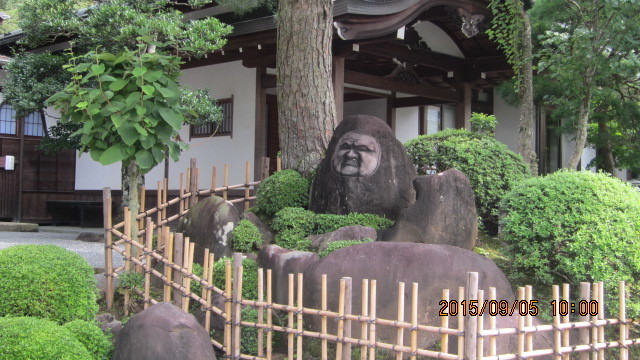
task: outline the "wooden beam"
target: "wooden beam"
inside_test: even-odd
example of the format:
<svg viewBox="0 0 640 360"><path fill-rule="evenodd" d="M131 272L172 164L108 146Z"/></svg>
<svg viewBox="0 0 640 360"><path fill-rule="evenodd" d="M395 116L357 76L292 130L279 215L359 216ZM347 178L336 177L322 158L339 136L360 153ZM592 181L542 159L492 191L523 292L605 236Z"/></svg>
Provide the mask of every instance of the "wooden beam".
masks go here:
<svg viewBox="0 0 640 360"><path fill-rule="evenodd" d="M277 80L276 75L268 74L263 74L260 81L261 85L261 87L265 89L270 88L275 88L277 85Z"/></svg>
<svg viewBox="0 0 640 360"><path fill-rule="evenodd" d="M396 92L392 92L392 96L388 98L387 99L387 108L386 106L387 113L387 117L386 121L388 125L392 130L395 134L395 111L393 107L393 102L396 96Z"/></svg>
<svg viewBox="0 0 640 360"><path fill-rule="evenodd" d="M383 57L389 59L396 59L403 62L407 62L443 71L453 71L462 74L467 65L465 60L460 58L423 49L410 49L407 45L397 41L390 41L383 44L375 44L360 46L360 52L366 54Z"/></svg>
<svg viewBox="0 0 640 360"><path fill-rule="evenodd" d="M442 101L423 97L417 96L413 97L396 98L393 103L393 107L396 108L423 106L440 104L444 103Z"/></svg>
<svg viewBox="0 0 640 360"><path fill-rule="evenodd" d="M427 84L411 84L377 76L353 71L345 71L345 83L398 92L439 100L446 103L457 103L461 98L459 93L454 91L449 91Z"/></svg>
<svg viewBox="0 0 640 360"><path fill-rule="evenodd" d="M334 97L336 112L336 117L338 122L342 121L343 117L344 103L344 92L345 70L345 59L341 57L334 56L332 63L332 73L333 83Z"/></svg>

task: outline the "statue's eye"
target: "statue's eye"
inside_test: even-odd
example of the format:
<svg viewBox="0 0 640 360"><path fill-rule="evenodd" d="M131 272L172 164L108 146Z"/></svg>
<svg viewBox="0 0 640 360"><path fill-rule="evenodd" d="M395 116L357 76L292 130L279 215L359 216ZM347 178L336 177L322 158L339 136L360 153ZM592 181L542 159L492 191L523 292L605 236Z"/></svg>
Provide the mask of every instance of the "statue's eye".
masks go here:
<svg viewBox="0 0 640 360"><path fill-rule="evenodd" d="M353 147L350 144L346 143L342 143L340 147L340 149L345 150L349 150Z"/></svg>
<svg viewBox="0 0 640 360"><path fill-rule="evenodd" d="M357 151L361 151L368 152L373 151L370 148L364 145L360 145L356 147Z"/></svg>

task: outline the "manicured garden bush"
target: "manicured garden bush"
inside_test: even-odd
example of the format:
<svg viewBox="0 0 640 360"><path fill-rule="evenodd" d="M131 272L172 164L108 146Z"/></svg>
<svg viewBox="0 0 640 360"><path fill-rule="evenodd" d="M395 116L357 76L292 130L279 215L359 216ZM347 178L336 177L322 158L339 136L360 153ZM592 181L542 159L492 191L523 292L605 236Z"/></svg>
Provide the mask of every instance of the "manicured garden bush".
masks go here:
<svg viewBox="0 0 640 360"><path fill-rule="evenodd" d="M102 332L95 321L74 320L63 325L63 327L73 334L84 346L91 354L93 360L107 360L111 359L113 349L113 345L108 335Z"/></svg>
<svg viewBox="0 0 640 360"><path fill-rule="evenodd" d="M258 265L254 260L247 258L243 258L242 263L243 267L242 286L242 295L244 299L256 300L258 296L258 275L257 277ZM233 259L226 257L220 259L214 263L214 285L220 289L225 289L225 264L226 260L230 260L233 267Z"/></svg>
<svg viewBox="0 0 640 360"><path fill-rule="evenodd" d="M368 238L361 240L349 240L337 241L329 243L327 247L323 250L318 253L319 257L323 258L331 253L336 250L354 245L371 242L374 240Z"/></svg>
<svg viewBox="0 0 640 360"><path fill-rule="evenodd" d="M231 234L232 247L235 252L242 252L246 253L258 250L263 241L262 240L262 236L258 228L249 220L243 219L238 224L233 230Z"/></svg>
<svg viewBox="0 0 640 360"><path fill-rule="evenodd" d="M504 270L515 285L529 284L538 285L538 291L548 291L551 284L571 283L576 290L580 282L604 281L607 308L612 314L616 314L618 281L623 280L633 284L628 302L631 316L640 314L640 294L637 287L640 274L640 193L627 184L603 173L560 171L544 177L531 178L517 185L505 195L501 203L503 240L508 244L505 253L508 259Z"/></svg>
<svg viewBox="0 0 640 360"><path fill-rule="evenodd" d="M288 249L307 251L311 244L307 237L314 234L321 234L334 231L342 227L349 226L359 225L372 227L377 230L389 227L394 224L391 220L372 214L351 213L347 215L325 214L317 214L311 211L300 208L284 208L273 217L272 228L276 233L275 238L275 244Z"/></svg>
<svg viewBox="0 0 640 360"><path fill-rule="evenodd" d="M450 129L431 135L422 135L409 141L405 145L410 159L417 166L419 175L424 175L427 168L435 165L440 172L450 169L457 169L464 173L469 180L473 189L478 216L490 230L497 231L498 211L498 205L503 196L513 185L530 176L528 168L521 156L509 150L507 146L492 137L463 130Z"/></svg>
<svg viewBox="0 0 640 360"><path fill-rule="evenodd" d="M285 207L307 207L310 185L309 181L296 171L289 169L276 172L263 181L258 188L256 195L256 206L259 212L263 213L268 216L272 216Z"/></svg>
<svg viewBox="0 0 640 360"><path fill-rule="evenodd" d="M94 359L90 353L76 336L66 328L50 320L32 317L0 317L0 360L14 360L18 359L41 360L63 359L68 360L83 360Z"/></svg>
<svg viewBox="0 0 640 360"><path fill-rule="evenodd" d="M93 268L82 257L75 253L54 245L20 245L0 250L0 305L0 316L12 315L19 316L31 316L50 319L61 324L75 319L94 320L98 309L96 300L97 291Z"/></svg>

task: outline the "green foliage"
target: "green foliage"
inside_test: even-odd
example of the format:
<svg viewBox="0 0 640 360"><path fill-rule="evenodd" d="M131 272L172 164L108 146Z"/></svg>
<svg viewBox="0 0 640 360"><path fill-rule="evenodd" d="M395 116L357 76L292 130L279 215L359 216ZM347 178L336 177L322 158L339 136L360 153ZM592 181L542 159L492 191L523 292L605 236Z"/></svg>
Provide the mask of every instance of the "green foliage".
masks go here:
<svg viewBox="0 0 640 360"><path fill-rule="evenodd" d="M124 271L118 275L119 282L119 286L124 289L128 289L130 290L135 288L140 289L144 288L144 278L142 274L135 271Z"/></svg>
<svg viewBox="0 0 640 360"><path fill-rule="evenodd" d="M243 290L242 295L244 299L257 300L258 280L257 274L258 266L255 260L247 258L243 258L242 263L243 268L242 285ZM231 261L231 265L233 266L233 259L226 257L220 259L214 263L214 285L220 289L225 289L225 264L227 260Z"/></svg>
<svg viewBox="0 0 640 360"><path fill-rule="evenodd" d="M311 245L307 237L314 234L321 234L334 231L342 227L349 226L359 225L372 227L377 230L392 226L394 221L371 214L351 213L347 215L325 214L317 214L311 211L300 208L284 208L273 217L272 228L276 232L275 239L276 244L287 249L307 251Z"/></svg>
<svg viewBox="0 0 640 360"><path fill-rule="evenodd" d="M498 203L504 195L513 185L529 176L529 171L521 156L509 150L505 145L491 137L462 130L446 130L435 134L420 136L409 141L405 145L410 159L418 168L418 174L425 174L425 169L433 165L437 166L438 171L444 171L450 169L457 169L464 173L468 178L474 191L476 207L479 218L484 222L497 225Z"/></svg>
<svg viewBox="0 0 640 360"><path fill-rule="evenodd" d="M256 206L260 211L268 216L272 216L285 207L307 207L310 185L309 181L300 174L294 170L287 169L276 172L261 183L256 194Z"/></svg>
<svg viewBox="0 0 640 360"><path fill-rule="evenodd" d="M262 236L258 228L249 220L243 219L238 224L231 233L231 239L234 252L241 252L248 253L259 249L260 245L262 245Z"/></svg>
<svg viewBox="0 0 640 360"><path fill-rule="evenodd" d="M197 126L211 124L220 124L222 117L222 109L210 98L210 91L207 89L200 89L192 90L181 88L180 91L180 102L183 107L187 109L185 116L186 121L191 124Z"/></svg>
<svg viewBox="0 0 640 360"><path fill-rule="evenodd" d="M63 327L73 334L91 354L93 360L107 360L111 359L111 354L113 350L113 345L109 336L103 333L95 321L74 320L63 325Z"/></svg>
<svg viewBox="0 0 640 360"><path fill-rule="evenodd" d="M241 329L241 352L244 354L252 354L256 355L258 351L258 328L254 327L243 326ZM241 311L242 320L248 322L258 323L258 310L254 308L250 307L244 307ZM266 341L266 337L265 337L263 341Z"/></svg>
<svg viewBox="0 0 640 360"><path fill-rule="evenodd" d="M523 42L524 18L525 14L522 0L491 0L488 8L492 11L493 17L491 21L491 28L486 30L488 37L496 42L499 49L503 50L508 62L513 67L516 77L519 77L520 68L523 62L532 59L525 59L522 50Z"/></svg>
<svg viewBox="0 0 640 360"><path fill-rule="evenodd" d="M336 250L354 245L366 243L374 241L371 239L367 238L362 240L349 240L337 241L329 243L327 247L323 250L318 253L319 257L323 258L331 253Z"/></svg>
<svg viewBox="0 0 640 360"><path fill-rule="evenodd" d="M508 266L504 269L514 284L522 285L534 283L540 291L548 291L550 284L570 283L577 290L580 282L604 281L606 302L613 316L617 311L617 292L618 281L623 280L631 285L628 307L628 316L634 317L640 314L639 287L640 269L640 193L625 183L602 173L560 171L547 176L528 179L515 186L504 198L501 203L503 239L508 245L505 251Z"/></svg>
<svg viewBox="0 0 640 360"><path fill-rule="evenodd" d="M46 318L61 323L67 322L75 319L90 320L94 319L98 309L96 298L97 291L93 268L82 257L75 253L54 245L18 245L0 251L0 310L0 316L12 315L17 316L32 316Z"/></svg>
<svg viewBox="0 0 640 360"><path fill-rule="evenodd" d="M61 359L70 360L86 360L94 358L72 332L52 321L33 317L0 317L0 360L13 360L18 359L41 360Z"/></svg>
<svg viewBox="0 0 640 360"><path fill-rule="evenodd" d="M471 125L471 130L474 132L486 135L493 136L497 122L495 115L489 115L482 113L472 113L469 121Z"/></svg>

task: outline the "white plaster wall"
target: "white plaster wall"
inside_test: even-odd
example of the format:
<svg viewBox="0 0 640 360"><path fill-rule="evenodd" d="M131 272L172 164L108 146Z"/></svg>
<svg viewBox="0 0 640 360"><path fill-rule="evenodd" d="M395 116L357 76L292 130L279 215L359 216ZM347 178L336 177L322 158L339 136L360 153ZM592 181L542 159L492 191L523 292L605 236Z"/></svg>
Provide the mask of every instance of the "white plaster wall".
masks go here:
<svg viewBox="0 0 640 360"><path fill-rule="evenodd" d="M493 105L494 109L494 114L497 120L497 125L495 131L495 138L501 142L507 145L509 149L515 152L517 152L519 124L520 112L518 108L508 104L504 100L499 94L494 92L494 101Z"/></svg>
<svg viewBox="0 0 640 360"><path fill-rule="evenodd" d="M379 99L375 99L356 101L345 102L343 109L343 116L345 117L353 115L362 114L367 115L374 116L386 121L387 111L387 106L386 99L381 98Z"/></svg>
<svg viewBox="0 0 640 360"><path fill-rule="evenodd" d="M443 121L443 129L450 129L455 128L455 124L456 110L454 106L443 106L443 115L442 113Z"/></svg>
<svg viewBox="0 0 640 360"><path fill-rule="evenodd" d="M413 26L422 39L431 49L433 51L463 58L465 57L453 40L440 28L431 22L425 21L419 21Z"/></svg>
<svg viewBox="0 0 640 360"><path fill-rule="evenodd" d="M395 109L396 114L395 131L395 135L398 140L403 143L418 136L419 134L419 107L406 107L404 108L399 108Z"/></svg>

